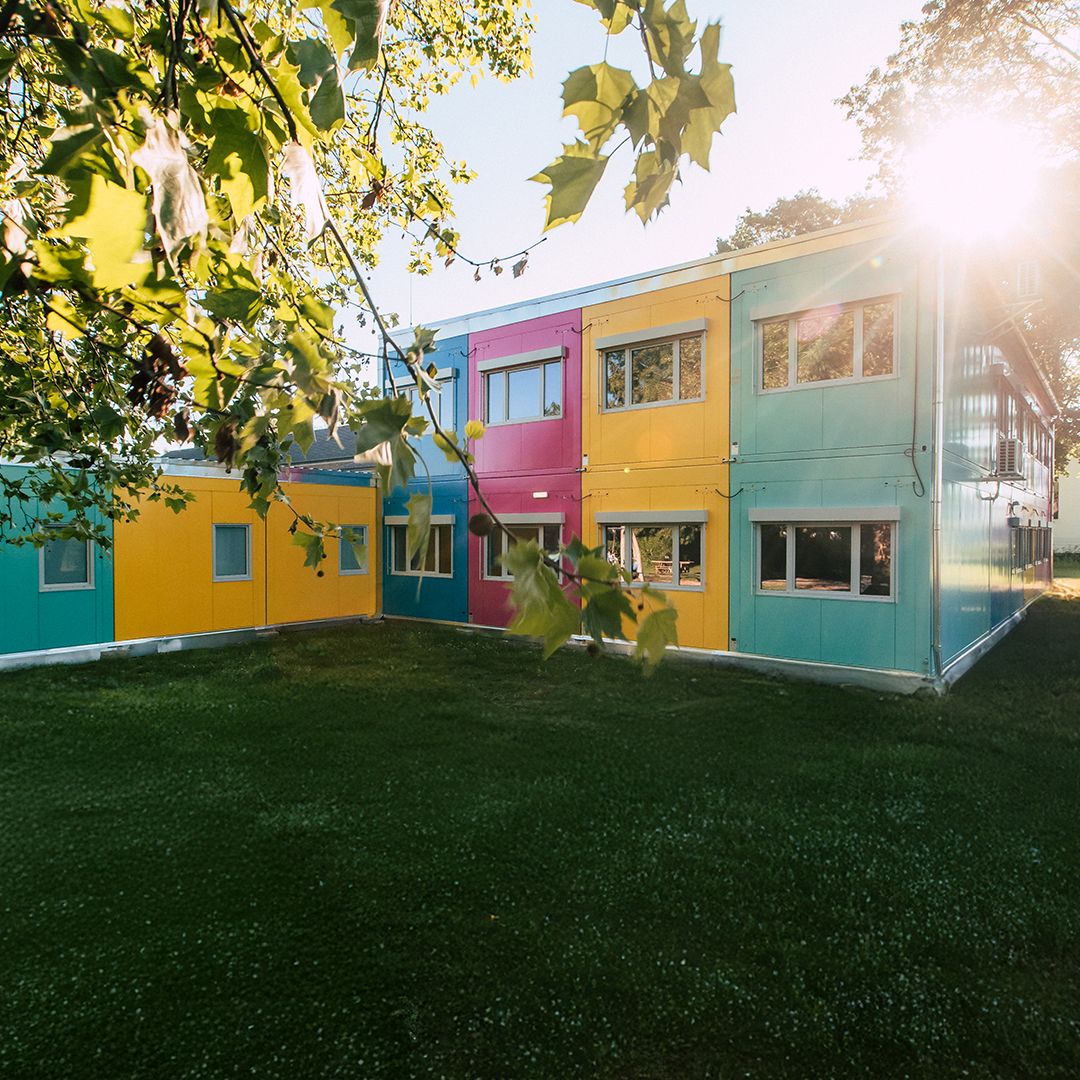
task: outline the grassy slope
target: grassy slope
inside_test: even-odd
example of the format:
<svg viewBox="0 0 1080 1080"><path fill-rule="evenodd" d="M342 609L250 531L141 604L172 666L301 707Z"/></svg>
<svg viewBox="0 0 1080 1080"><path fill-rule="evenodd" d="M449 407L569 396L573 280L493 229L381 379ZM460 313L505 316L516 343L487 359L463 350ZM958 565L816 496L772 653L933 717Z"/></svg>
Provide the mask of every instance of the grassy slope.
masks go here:
<svg viewBox="0 0 1080 1080"><path fill-rule="evenodd" d="M294 637L252 647L0 676L0 1076L46 1078L371 1077L1068 1076L1080 1074L1080 738L1080 603L1048 601L944 700L904 700L672 664L647 681L625 662L564 654L543 665L532 650L440 629L389 625Z"/></svg>

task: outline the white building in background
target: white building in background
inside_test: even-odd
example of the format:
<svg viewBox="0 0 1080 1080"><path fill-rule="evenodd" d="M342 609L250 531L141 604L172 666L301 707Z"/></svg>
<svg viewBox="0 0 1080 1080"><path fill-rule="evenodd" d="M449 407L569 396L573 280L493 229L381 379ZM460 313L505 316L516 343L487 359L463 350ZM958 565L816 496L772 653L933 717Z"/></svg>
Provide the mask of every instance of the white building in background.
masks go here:
<svg viewBox="0 0 1080 1080"><path fill-rule="evenodd" d="M1070 463L1068 475L1060 478L1058 485L1058 516L1053 526L1054 549L1056 554L1080 554L1080 462L1075 459Z"/></svg>

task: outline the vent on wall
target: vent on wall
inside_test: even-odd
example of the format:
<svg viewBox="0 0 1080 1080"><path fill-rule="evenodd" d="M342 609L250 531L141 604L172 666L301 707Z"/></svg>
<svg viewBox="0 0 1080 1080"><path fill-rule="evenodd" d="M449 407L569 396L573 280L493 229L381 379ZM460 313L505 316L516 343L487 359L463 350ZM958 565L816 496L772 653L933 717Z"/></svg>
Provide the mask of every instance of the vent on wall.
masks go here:
<svg viewBox="0 0 1080 1080"><path fill-rule="evenodd" d="M1000 479L1024 479L1024 449L1021 440L999 436L998 446L996 476Z"/></svg>

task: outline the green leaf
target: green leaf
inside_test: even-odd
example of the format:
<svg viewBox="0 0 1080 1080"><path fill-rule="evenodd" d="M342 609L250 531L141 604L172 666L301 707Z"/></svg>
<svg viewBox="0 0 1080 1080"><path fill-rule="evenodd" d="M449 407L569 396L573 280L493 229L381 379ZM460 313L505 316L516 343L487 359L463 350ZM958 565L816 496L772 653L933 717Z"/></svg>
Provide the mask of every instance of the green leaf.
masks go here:
<svg viewBox="0 0 1080 1080"><path fill-rule="evenodd" d="M305 550L305 558L304 565L317 570L324 557L324 543L321 537L312 533L297 531L292 534L292 542Z"/></svg>
<svg viewBox="0 0 1080 1080"><path fill-rule="evenodd" d="M407 484L414 474L417 458L415 453L406 441L404 430L412 415L411 401L406 397L400 396L359 402L355 411L361 422L357 424L354 419L349 425L356 434L356 460L375 464L385 491L392 491Z"/></svg>
<svg viewBox="0 0 1080 1080"><path fill-rule="evenodd" d="M414 556L418 556L419 567L423 568L428 551L430 536L432 504L432 495L423 493L414 493L407 501L408 520L406 528L406 558L411 566Z"/></svg>
<svg viewBox="0 0 1080 1080"><path fill-rule="evenodd" d="M635 178L627 186L625 190L626 207L636 211L644 225L652 215L668 204L668 194L677 174L674 164L663 162L657 152L649 150L639 154L635 167Z"/></svg>
<svg viewBox="0 0 1080 1080"><path fill-rule="evenodd" d="M262 206L269 194L270 170L262 140L248 125L252 119L243 109L227 106L214 109L211 114L214 137L207 160L207 171L218 173L221 190L229 199L235 220L239 223Z"/></svg>
<svg viewBox="0 0 1080 1080"><path fill-rule="evenodd" d="M341 85L337 69L333 67L323 78L309 104L309 111L313 122L322 132L331 132L344 123L346 115L344 90Z"/></svg>
<svg viewBox="0 0 1080 1080"><path fill-rule="evenodd" d="M146 222L146 197L139 192L118 186L95 174L69 183L72 190L68 221L54 231L55 235L84 239L93 261L92 281L97 288L109 291L146 279L150 269L150 260L138 263L132 262L132 257L143 248Z"/></svg>
<svg viewBox="0 0 1080 1080"><path fill-rule="evenodd" d="M635 8L622 0L578 0L576 1L595 10L600 14L602 23L609 32L613 35L619 34L631 23Z"/></svg>
<svg viewBox="0 0 1080 1080"><path fill-rule="evenodd" d="M502 565L514 575L510 591L510 602L515 614L509 628L511 632L544 639L544 658L547 658L580 630L581 612L565 595L559 585L554 570L544 561L543 553L535 540L514 543L502 556Z"/></svg>
<svg viewBox="0 0 1080 1080"><path fill-rule="evenodd" d="M640 624L637 631L635 653L636 658L644 662L646 672L651 673L663 658L668 645L677 645L677 613L674 608L666 606L655 609L649 613Z"/></svg>
<svg viewBox="0 0 1080 1080"><path fill-rule="evenodd" d="M536 182L550 184L551 190L545 197L547 216L544 232L564 222L573 222L579 219L602 176L610 158L596 154L588 144L578 142L564 146L564 154L531 179Z"/></svg>
<svg viewBox="0 0 1080 1080"><path fill-rule="evenodd" d="M629 71L616 68L605 62L580 68L570 73L563 84L564 115L576 115L583 135L595 150L599 150L614 132L622 117L623 109L637 88L634 78Z"/></svg>
<svg viewBox="0 0 1080 1080"><path fill-rule="evenodd" d="M634 621L635 615L630 599L625 590L617 585L586 582L580 587L583 601L582 616L583 631L600 644L604 638L625 638L624 624L625 620Z"/></svg>
<svg viewBox="0 0 1080 1080"><path fill-rule="evenodd" d="M48 175L63 176L72 168L81 164L86 155L98 148L103 141L103 131L97 123L93 123L63 128L54 134L49 142L49 153L37 171Z"/></svg>
<svg viewBox="0 0 1080 1080"><path fill-rule="evenodd" d="M379 57L381 37L390 0L332 0L330 7L342 16L350 28L353 40L353 47L348 64L349 71L372 68Z"/></svg>

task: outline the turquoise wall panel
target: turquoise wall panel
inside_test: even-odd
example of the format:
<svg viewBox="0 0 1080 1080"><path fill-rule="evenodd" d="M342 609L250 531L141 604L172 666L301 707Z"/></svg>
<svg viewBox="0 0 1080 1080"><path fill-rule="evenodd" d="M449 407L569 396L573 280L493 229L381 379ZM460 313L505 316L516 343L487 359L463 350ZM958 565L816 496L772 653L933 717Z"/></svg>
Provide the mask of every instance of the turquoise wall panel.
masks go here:
<svg viewBox="0 0 1080 1080"><path fill-rule="evenodd" d="M731 536L731 647L737 651L867 667L927 672L931 656L930 355L933 297L933 267L913 242L894 238L737 272L732 283L732 441L738 443L738 456L732 468ZM874 506L899 508L894 559L894 596L890 601L769 595L757 591L756 531L749 514L753 508L843 509ZM895 300L897 345L894 374L879 379L763 392L758 388L760 345L757 326L761 320L884 297Z"/></svg>
<svg viewBox="0 0 1080 1080"><path fill-rule="evenodd" d="M66 647L108 641L113 638L113 565L110 552L97 547L90 547L93 564L93 587L58 591L40 591L40 550L31 546L4 542L0 546L0 652L15 652ZM25 476L29 470L15 466L5 466L2 473L9 479ZM34 500L27 504L28 514L38 514L39 504ZM110 538L112 524L106 523Z"/></svg>

